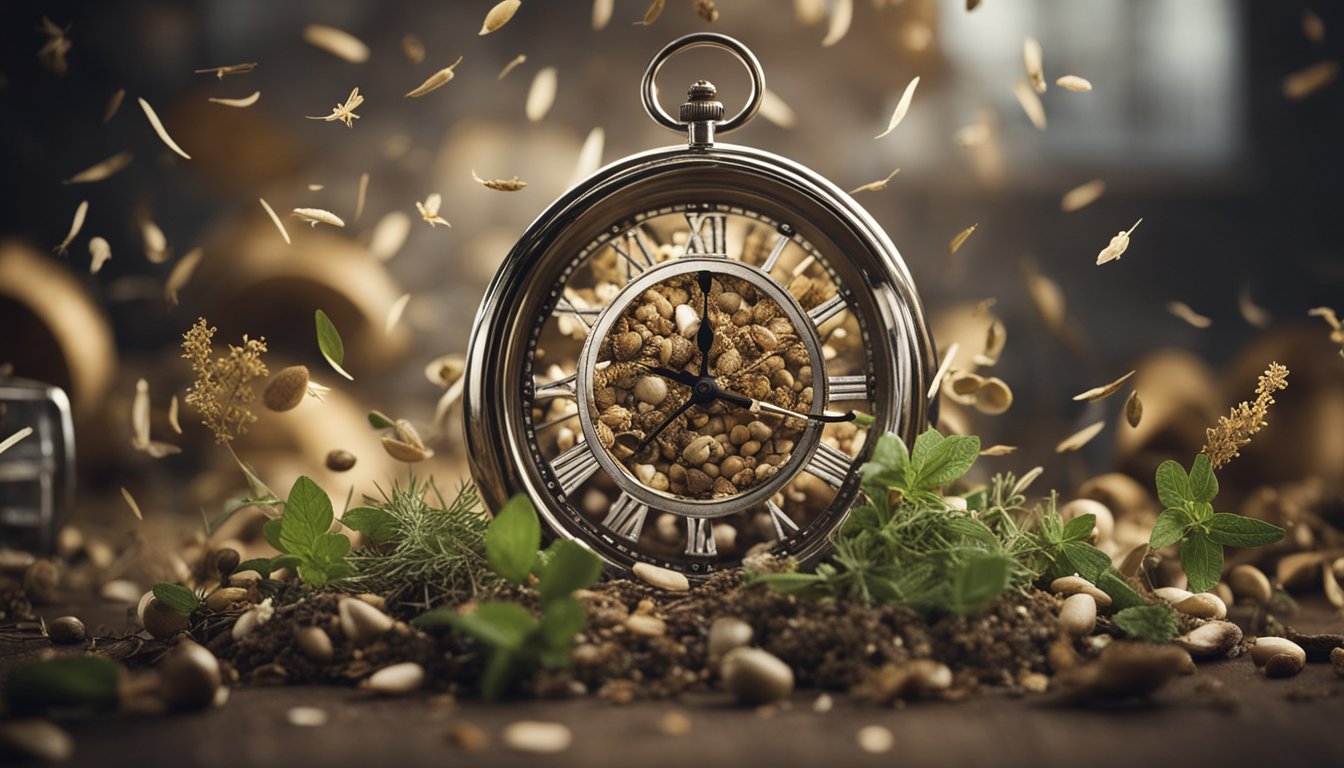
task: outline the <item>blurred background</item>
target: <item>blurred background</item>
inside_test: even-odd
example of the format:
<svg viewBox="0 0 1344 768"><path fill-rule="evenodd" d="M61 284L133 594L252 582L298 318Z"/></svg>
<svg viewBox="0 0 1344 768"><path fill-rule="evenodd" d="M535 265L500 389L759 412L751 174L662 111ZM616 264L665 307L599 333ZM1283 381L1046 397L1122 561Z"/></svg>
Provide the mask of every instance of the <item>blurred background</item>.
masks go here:
<svg viewBox="0 0 1344 768"><path fill-rule="evenodd" d="M77 518L127 520L117 488L131 489L148 517L193 522L241 486L230 456L185 408L176 435L165 410L192 380L178 343L198 315L219 327L216 345L264 335L270 370L301 362L333 392L284 414L268 413L233 447L278 490L306 471L339 500L404 471L383 453L364 416L373 407L419 425L437 454L429 466L446 487L465 477L458 412L434 423L442 388L423 372L435 357L463 352L484 286L525 226L572 182L585 138L602 129L602 163L679 140L643 115L637 85L651 55L677 36L706 28L738 37L758 53L773 97L768 112L730 138L807 164L848 190L900 170L886 189L856 196L886 229L911 268L943 347L959 341L958 367L969 368L994 317L1008 332L1001 361L981 373L1002 377L1016 393L1011 410L993 418L950 404L944 427L980 433L985 443L1018 446L1016 455L982 460L982 472L1045 465L1049 484L1064 491L1114 467L1149 481L1161 458L1190 458L1219 414L1252 394L1257 374L1274 358L1293 371L1267 430L1223 482L1232 500L1312 474L1337 487L1344 473L1344 361L1313 306L1344 307L1339 219L1344 93L1334 75L1344 33L1341 4L1212 0L987 0L969 12L964 0L855 0L847 34L823 47L841 1L674 0L646 27L644 0L618 0L601 30L588 0L525 0L513 20L486 37L477 34L491 1L130 2L6 3L0 11L0 141L5 202L0 207L0 358L16 375L62 386L71 396L79 457ZM661 86L669 109L694 78L713 79L730 111L742 102L746 77L726 55L695 51L665 68ZM1044 50L1046 129L1035 128L1013 93L1028 36ZM157 459L130 448L132 400L140 377L150 384L153 438L180 446L183 453ZM1128 388L1096 404L1071 397L1135 368L1146 415L1136 430L1120 414ZM325 309L343 334L353 383L341 380L319 357L311 317ZM345 30L368 46L367 61L349 62L304 40L313 23ZM555 105L536 122L523 109L535 74L549 66L558 72ZM98 183L62 183L122 151L134 158L124 170ZM308 227L286 214L297 207L324 208L345 219L346 228ZM353 127L321 120L357 86L365 99ZM1061 211L1063 194L1099 178L1105 194L1080 211ZM175 267L197 248L200 260L173 305L163 291ZM461 56L453 81L420 99L402 95ZM1107 427L1078 453L1055 452L1065 436L1100 419ZM1142 217L1122 260L1096 266L1097 252ZM877 141L910 79L921 78L904 123ZM190 161L164 147L136 99L149 101ZM422 223L414 206L439 192L448 229ZM326 452L339 447L358 456L357 468L342 476L322 468ZM472 170L487 178L521 177L528 188L504 195L474 183ZM64 255L54 255L81 200L90 202L84 225ZM106 238L113 257L91 275L89 238ZM1087 78L1095 89L1077 94L1053 85L1065 73ZM1167 311L1181 301L1210 321L1201 329ZM257 198L279 211L294 243L285 245ZM386 331L387 313L402 294L411 296L399 323ZM245 109L208 102L257 92L260 100ZM221 77L195 70L245 63L255 70ZM954 255L948 241L971 225L978 227ZM108 120L109 100L124 88L124 103ZM362 175L368 176L365 206L355 215ZM520 54L527 61L497 77Z"/></svg>

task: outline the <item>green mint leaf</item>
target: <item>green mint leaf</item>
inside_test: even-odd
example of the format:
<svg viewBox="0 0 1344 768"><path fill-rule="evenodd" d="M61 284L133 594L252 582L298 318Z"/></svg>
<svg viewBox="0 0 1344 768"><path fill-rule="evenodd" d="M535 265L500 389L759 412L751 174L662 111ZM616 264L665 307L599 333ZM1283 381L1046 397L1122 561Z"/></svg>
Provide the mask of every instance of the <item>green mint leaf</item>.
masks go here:
<svg viewBox="0 0 1344 768"><path fill-rule="evenodd" d="M191 589L179 584L162 582L155 585L152 590L155 598L177 612L190 615L198 607L200 602L198 597Z"/></svg>
<svg viewBox="0 0 1344 768"><path fill-rule="evenodd" d="M298 566L302 561L297 555L285 554L271 559L271 564L272 572L284 569L296 570Z"/></svg>
<svg viewBox="0 0 1344 768"><path fill-rule="evenodd" d="M1113 605L1116 609L1123 609L1147 604L1143 597L1137 592L1117 569L1110 567L1101 573L1096 582L1097 587L1111 597Z"/></svg>
<svg viewBox="0 0 1344 768"><path fill-rule="evenodd" d="M111 709L117 705L121 674L120 665L106 657L91 655L66 655L18 667L8 675L3 691L8 715L39 714L55 708L63 709L78 708Z"/></svg>
<svg viewBox="0 0 1344 768"><path fill-rule="evenodd" d="M1161 643L1169 642L1178 635L1178 624L1176 616L1168 605L1142 605L1122 609L1113 616L1114 623L1129 637L1150 642Z"/></svg>
<svg viewBox="0 0 1344 768"><path fill-rule="evenodd" d="M977 615L986 608L992 600L1008 586L1012 562L1007 557L995 554L983 554L970 557L956 570L952 582L951 604L954 612L963 616Z"/></svg>
<svg viewBox="0 0 1344 768"><path fill-rule="evenodd" d="M491 568L502 577L515 584L524 584L537 557L541 534L539 521L530 500L524 495L520 494L511 498L496 515L488 528L485 539L487 560Z"/></svg>
<svg viewBox="0 0 1344 768"><path fill-rule="evenodd" d="M1063 527L1062 540L1067 541L1081 541L1085 542L1090 538L1096 523L1096 514L1085 514L1071 520Z"/></svg>
<svg viewBox="0 0 1344 768"><path fill-rule="evenodd" d="M1095 584L1103 573L1112 566L1109 556L1095 547L1084 542L1066 541L1059 545L1059 555L1052 573L1053 577L1066 576L1076 573Z"/></svg>
<svg viewBox="0 0 1344 768"><path fill-rule="evenodd" d="M1205 453L1199 453L1195 459L1189 477L1191 493L1190 499L1197 502L1210 503L1217 496L1219 489L1218 482L1212 470L1209 458Z"/></svg>
<svg viewBox="0 0 1344 768"><path fill-rule="evenodd" d="M1181 563L1189 582L1189 589L1193 592L1205 592L1213 588L1220 579L1223 565L1223 557L1222 546L1201 533L1195 531L1182 541L1180 551Z"/></svg>
<svg viewBox="0 0 1344 768"><path fill-rule="evenodd" d="M1217 544L1242 547L1259 547L1276 543L1284 538L1285 530L1260 520L1229 513L1217 513L1212 516L1208 538Z"/></svg>
<svg viewBox="0 0 1344 768"><path fill-rule="evenodd" d="M586 615L582 605L575 599L566 597L552 602L545 607L539 626L540 637L544 650L542 660L544 665L550 667L566 666L569 661L569 653L575 638L586 627Z"/></svg>
<svg viewBox="0 0 1344 768"><path fill-rule="evenodd" d="M1183 537L1191 522L1187 514L1182 509L1172 508L1164 511L1158 516L1150 536L1149 546L1155 550L1175 543Z"/></svg>
<svg viewBox="0 0 1344 768"><path fill-rule="evenodd" d="M1193 502L1187 507L1190 511L1190 518L1195 524L1211 522L1215 514L1212 504L1205 502Z"/></svg>
<svg viewBox="0 0 1344 768"><path fill-rule="evenodd" d="M348 563L342 561L329 565L326 569L326 575L329 581L338 581L350 577L354 572L354 568Z"/></svg>
<svg viewBox="0 0 1344 768"><path fill-rule="evenodd" d="M549 553L544 571L539 576L539 597L543 605L569 597L575 590L584 589L592 585L602 573L603 561L585 546L566 539L558 539L548 549Z"/></svg>
<svg viewBox="0 0 1344 768"><path fill-rule="evenodd" d="M297 575L304 582L318 589L325 587L328 581L328 575L326 570L320 566L306 561L298 563L297 570Z"/></svg>
<svg viewBox="0 0 1344 768"><path fill-rule="evenodd" d="M310 551L315 541L331 527L334 520L334 511L330 500L324 491L313 481L305 476L300 476L291 488L280 522L279 541L281 551L302 555Z"/></svg>
<svg viewBox="0 0 1344 768"><path fill-rule="evenodd" d="M395 428L395 421L381 412L376 410L372 410L367 414L367 418L372 427L378 429Z"/></svg>
<svg viewBox="0 0 1344 768"><path fill-rule="evenodd" d="M262 532L265 539L274 549L283 553L287 551L280 539L281 525L282 525L281 518L277 517L268 520L263 526Z"/></svg>
<svg viewBox="0 0 1344 768"><path fill-rule="evenodd" d="M1156 484L1161 502L1167 508L1176 508L1184 506L1186 502L1194 500L1190 479L1183 467L1178 463L1172 460L1165 460L1159 467L1156 474Z"/></svg>
<svg viewBox="0 0 1344 768"><path fill-rule="evenodd" d="M476 611L458 615L449 622L454 628L491 647L513 651L519 650L529 635L536 629L538 622L527 610L517 603L507 602L487 602L479 605Z"/></svg>
<svg viewBox="0 0 1344 768"><path fill-rule="evenodd" d="M349 552L351 545L349 538L342 534L329 532L321 535L314 541L309 556L310 561L325 567L341 563Z"/></svg>
<svg viewBox="0 0 1344 768"><path fill-rule="evenodd" d="M910 473L910 457L906 447L899 437L888 432L879 438L869 461L863 464L860 469L864 488L874 488L870 495L879 495L885 500L887 487L907 490Z"/></svg>
<svg viewBox="0 0 1344 768"><path fill-rule="evenodd" d="M944 486L963 476L978 458L980 442L978 437L954 435L944 437L931 428L917 438L911 460L914 476L910 485L917 489L931 489Z"/></svg>
<svg viewBox="0 0 1344 768"><path fill-rule="evenodd" d="M338 366L343 364L344 358L344 349L342 340L338 331L326 313L319 308L315 314L316 333L319 348L323 355Z"/></svg>
<svg viewBox="0 0 1344 768"><path fill-rule="evenodd" d="M340 520L346 527L364 534L368 542L375 545L384 543L396 537L398 533L395 520L390 513L385 510L371 507L359 507L345 511Z"/></svg>
<svg viewBox="0 0 1344 768"><path fill-rule="evenodd" d="M235 568L234 573L242 573L248 571L255 571L263 578L268 578L273 571L278 569L274 566L272 558L254 558L241 563Z"/></svg>

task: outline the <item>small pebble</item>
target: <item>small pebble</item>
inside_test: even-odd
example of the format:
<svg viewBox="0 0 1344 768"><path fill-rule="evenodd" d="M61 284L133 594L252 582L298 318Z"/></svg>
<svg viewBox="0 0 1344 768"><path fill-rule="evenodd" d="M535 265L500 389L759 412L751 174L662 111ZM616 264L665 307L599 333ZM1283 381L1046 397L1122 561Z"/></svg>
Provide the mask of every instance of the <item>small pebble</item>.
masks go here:
<svg viewBox="0 0 1344 768"><path fill-rule="evenodd" d="M518 721L505 727L502 733L502 739L506 746L517 751L538 754L553 754L566 751L572 744L572 733L568 727L559 723L535 721Z"/></svg>
<svg viewBox="0 0 1344 768"><path fill-rule="evenodd" d="M51 721L40 719L24 719L0 722L0 745L10 748L2 751L13 751L50 762L60 762L68 760L74 753L74 741L66 731Z"/></svg>
<svg viewBox="0 0 1344 768"><path fill-rule="evenodd" d="M1265 677L1276 679L1292 677L1301 672L1305 661L1293 654L1277 654L1269 658L1264 665Z"/></svg>
<svg viewBox="0 0 1344 768"><path fill-rule="evenodd" d="M644 376L637 381L634 388L634 395L638 400L656 406L663 402L668 394L668 387L666 381L660 376Z"/></svg>
<svg viewBox="0 0 1344 768"><path fill-rule="evenodd" d="M383 695L403 695L417 690L423 683L425 676L424 670L419 664L412 662L405 662L386 667L376 672L367 679L366 685L370 690Z"/></svg>
<svg viewBox="0 0 1344 768"><path fill-rule="evenodd" d="M689 590L690 586L687 577L682 573L650 564L641 562L634 565L633 572L638 578L655 587L668 591L680 592Z"/></svg>
<svg viewBox="0 0 1344 768"><path fill-rule="evenodd" d="M74 616L63 616L52 621L47 627L48 637L55 644L71 644L83 642L86 637L86 627L80 619Z"/></svg>
<svg viewBox="0 0 1344 768"><path fill-rule="evenodd" d="M708 659L711 666L716 665L726 654L735 649L750 644L754 633L753 627L743 620L731 617L722 617L715 620L711 625L708 633L707 648Z"/></svg>
<svg viewBox="0 0 1344 768"><path fill-rule="evenodd" d="M291 725L301 727L319 727L325 725L329 719L328 713L324 710L316 707L300 706L290 708L287 712L287 720Z"/></svg>
<svg viewBox="0 0 1344 768"><path fill-rule="evenodd" d="M1256 666L1265 666L1272 657L1279 655L1289 655L1298 659L1300 663L1305 664L1306 660L1306 651L1299 645L1283 637L1263 636L1256 639L1250 650L1252 660Z"/></svg>
<svg viewBox="0 0 1344 768"><path fill-rule="evenodd" d="M625 626L632 634L647 637L663 636L666 632L666 625L664 621L654 616L636 613L629 616L625 621Z"/></svg>
<svg viewBox="0 0 1344 768"><path fill-rule="evenodd" d="M159 668L159 695L170 708L181 711L204 709L214 702L222 680L221 670L217 659L209 650L191 640L183 639L168 652Z"/></svg>
<svg viewBox="0 0 1344 768"><path fill-rule="evenodd" d="M1095 628L1097 612L1097 604L1090 594L1082 593L1077 593L1066 598L1060 610L1059 619L1061 628L1070 634L1076 636L1084 636L1090 634Z"/></svg>
<svg viewBox="0 0 1344 768"><path fill-rule="evenodd" d="M721 663L721 673L725 687L738 702L750 705L769 704L787 697L793 690L794 676L790 667L778 658L763 649L740 647L727 653Z"/></svg>
<svg viewBox="0 0 1344 768"><path fill-rule="evenodd" d="M690 733L692 729L692 722L688 716L678 711L671 711L662 716L658 723L658 731L663 734L671 736L684 736Z"/></svg>
<svg viewBox="0 0 1344 768"><path fill-rule="evenodd" d="M1255 566L1247 564L1236 565L1230 572L1227 581L1232 593L1237 600L1244 601L1254 604L1262 604L1268 602L1272 596L1272 586L1267 576Z"/></svg>
<svg viewBox="0 0 1344 768"><path fill-rule="evenodd" d="M1175 642L1194 656L1220 656L1225 654L1242 640L1242 632L1236 624L1225 621L1210 621L1177 638Z"/></svg>
<svg viewBox="0 0 1344 768"><path fill-rule="evenodd" d="M297 631L297 642L304 655L310 660L320 665L325 665L331 662L334 655L334 648L329 635L322 628L314 626L308 626Z"/></svg>
<svg viewBox="0 0 1344 768"><path fill-rule="evenodd" d="M336 449L329 452L326 457L325 464L328 469L335 472L345 472L353 468L356 464L357 458L354 454L348 451L340 449Z"/></svg>
<svg viewBox="0 0 1344 768"><path fill-rule="evenodd" d="M893 734L887 727L880 725L868 725L863 727L857 732L856 737L859 746L865 753L876 754L886 753L892 750L895 744L895 738Z"/></svg>

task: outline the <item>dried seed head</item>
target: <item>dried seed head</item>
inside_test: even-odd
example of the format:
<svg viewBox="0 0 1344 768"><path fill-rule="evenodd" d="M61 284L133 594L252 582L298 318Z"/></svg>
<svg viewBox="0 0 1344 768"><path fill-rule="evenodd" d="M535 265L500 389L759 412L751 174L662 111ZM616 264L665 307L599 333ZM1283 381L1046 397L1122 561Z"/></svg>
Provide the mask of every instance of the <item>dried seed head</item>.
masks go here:
<svg viewBox="0 0 1344 768"><path fill-rule="evenodd" d="M510 179L482 179L473 169L471 173L474 181L489 189L508 192L521 190L527 187L527 182L522 181L516 176Z"/></svg>
<svg viewBox="0 0 1344 768"><path fill-rule="evenodd" d="M291 410L300 404L307 391L309 383L309 371L304 365L297 365L284 368L272 375L262 394L263 403L269 410L280 412Z"/></svg>
<svg viewBox="0 0 1344 768"><path fill-rule="evenodd" d="M503 0L491 8L484 19L479 35L485 35L497 30L509 21L517 11L521 4L520 0Z"/></svg>

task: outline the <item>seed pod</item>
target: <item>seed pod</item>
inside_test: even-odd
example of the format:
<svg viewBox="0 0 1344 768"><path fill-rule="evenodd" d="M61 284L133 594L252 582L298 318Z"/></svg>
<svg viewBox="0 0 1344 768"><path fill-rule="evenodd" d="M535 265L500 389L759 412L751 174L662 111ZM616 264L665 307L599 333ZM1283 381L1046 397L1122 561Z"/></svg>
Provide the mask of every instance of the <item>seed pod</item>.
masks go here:
<svg viewBox="0 0 1344 768"><path fill-rule="evenodd" d="M268 409L278 412L288 411L298 406L307 392L309 381L309 372L306 366L298 365L284 368L272 376L263 391L263 403Z"/></svg>

